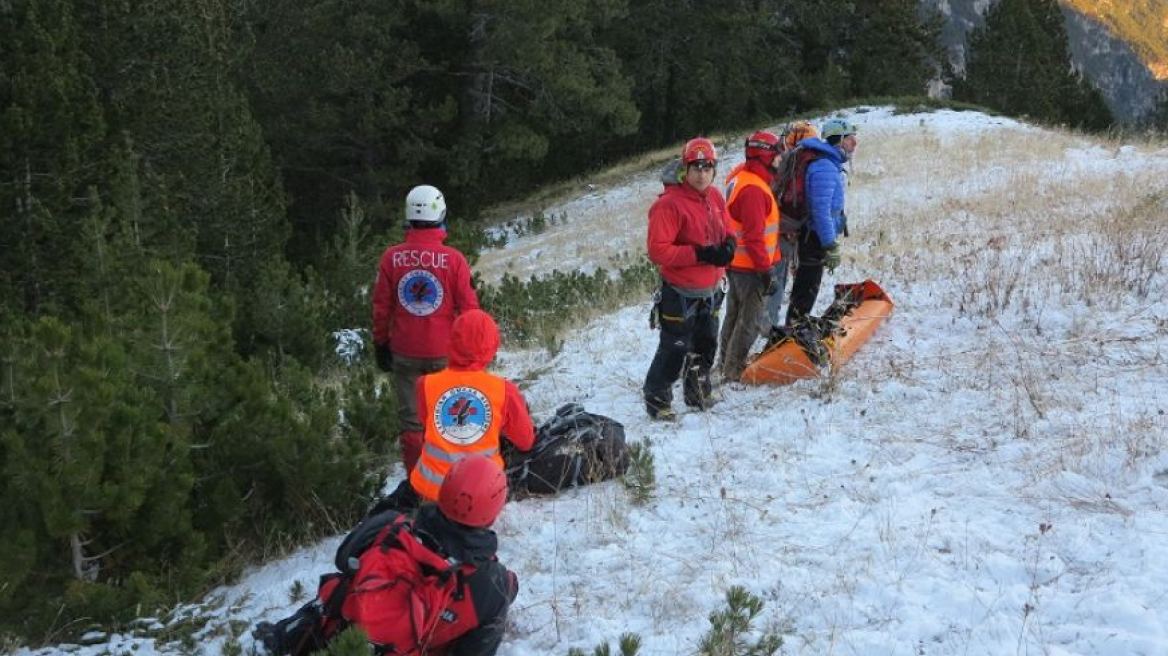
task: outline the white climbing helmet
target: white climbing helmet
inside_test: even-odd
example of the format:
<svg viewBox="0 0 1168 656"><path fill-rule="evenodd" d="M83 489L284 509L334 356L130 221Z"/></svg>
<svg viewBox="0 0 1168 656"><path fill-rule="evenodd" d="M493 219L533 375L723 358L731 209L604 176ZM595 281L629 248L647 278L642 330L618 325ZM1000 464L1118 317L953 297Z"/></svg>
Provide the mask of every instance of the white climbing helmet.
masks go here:
<svg viewBox="0 0 1168 656"><path fill-rule="evenodd" d="M442 191L430 185L420 185L412 189L407 196L405 203L406 217L407 221L434 224L440 224L446 217L446 205Z"/></svg>

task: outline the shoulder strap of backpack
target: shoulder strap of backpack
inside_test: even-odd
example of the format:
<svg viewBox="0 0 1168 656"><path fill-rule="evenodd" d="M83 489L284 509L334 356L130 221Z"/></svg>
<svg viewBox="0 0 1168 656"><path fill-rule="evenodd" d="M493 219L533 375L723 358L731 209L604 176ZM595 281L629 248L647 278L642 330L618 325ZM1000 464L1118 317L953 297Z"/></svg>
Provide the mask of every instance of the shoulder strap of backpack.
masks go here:
<svg viewBox="0 0 1168 656"><path fill-rule="evenodd" d="M391 525L402 517L399 512L387 511L366 518L346 536L338 548L333 560L337 570L343 573L348 573L355 560L375 543L386 527Z"/></svg>
<svg viewBox="0 0 1168 656"><path fill-rule="evenodd" d="M776 177L776 196L780 198L784 195L789 188L796 175L799 161L800 155L804 149L802 146L798 146L786 152L781 156L778 174Z"/></svg>

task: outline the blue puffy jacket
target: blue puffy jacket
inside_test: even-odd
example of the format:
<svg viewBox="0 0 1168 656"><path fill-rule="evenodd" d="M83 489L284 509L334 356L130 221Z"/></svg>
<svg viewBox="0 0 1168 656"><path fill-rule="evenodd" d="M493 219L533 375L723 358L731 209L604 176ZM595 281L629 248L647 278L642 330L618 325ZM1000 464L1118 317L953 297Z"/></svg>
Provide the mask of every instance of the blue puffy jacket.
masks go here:
<svg viewBox="0 0 1168 656"><path fill-rule="evenodd" d="M817 151L821 155L807 166L805 182L805 194L809 209L809 226L817 235L824 248L829 248L836 243L837 235L842 229L842 218L845 205L845 175L841 167L846 160L844 152L838 148L818 138L809 138L799 142L800 146Z"/></svg>

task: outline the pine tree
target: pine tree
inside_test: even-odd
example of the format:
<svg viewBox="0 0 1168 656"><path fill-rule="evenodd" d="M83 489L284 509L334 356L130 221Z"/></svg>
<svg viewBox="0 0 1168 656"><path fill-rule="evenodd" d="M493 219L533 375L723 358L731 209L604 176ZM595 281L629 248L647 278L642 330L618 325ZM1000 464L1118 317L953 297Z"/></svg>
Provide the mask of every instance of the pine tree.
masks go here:
<svg viewBox="0 0 1168 656"><path fill-rule="evenodd" d="M794 49L794 57L788 68L788 75L796 84L796 105L799 109L837 105L849 97L851 82L843 63L844 50L842 46L843 32L853 14L854 5L846 0L826 0L810 3L799 0L782 0L778 10L782 33Z"/></svg>
<svg viewBox="0 0 1168 656"><path fill-rule="evenodd" d="M102 175L103 166L99 145L104 137L105 125L96 90L89 74L90 62L82 47L79 27L70 2L59 0L14 0L0 6L0 158L0 280L0 286L24 307L33 310L49 305L68 309L78 296L72 288L78 272L61 264L70 262L85 248L73 226L86 212L87 187Z"/></svg>
<svg viewBox="0 0 1168 656"><path fill-rule="evenodd" d="M143 202L140 217L163 222L160 230L140 232L144 248L174 254L175 238L185 232L193 237L194 255L216 282L244 299L265 261L281 255L287 235L280 184L262 134L235 79L246 51L234 31L236 4L230 0L199 0L187 3L143 5L126 0L81 4L78 10L89 29L85 33L87 51L95 59L96 85L106 105L108 122L123 151L133 157L120 174L137 176Z"/></svg>
<svg viewBox="0 0 1168 656"><path fill-rule="evenodd" d="M628 140L632 147L658 147L730 126L736 127L795 110L800 102L803 82L797 74L798 45L787 29L792 20L783 3L729 2L667 2L653 0L629 3L629 18L614 23L605 33L607 42L616 50L622 65L634 81L632 95L642 116L638 132Z"/></svg>
<svg viewBox="0 0 1168 656"><path fill-rule="evenodd" d="M367 325L369 321L372 286L381 254L389 240L387 236L373 236L368 217L360 200L356 194L351 194L347 197L340 224L340 228L333 238L323 266L323 275L327 277L327 288L330 292L327 324L334 327Z"/></svg>
<svg viewBox="0 0 1168 656"><path fill-rule="evenodd" d="M16 392L11 395L12 423L2 432L5 536L0 551L4 567L19 585L0 601L32 602L34 611L43 609L44 593L23 594L20 581L41 589L73 580L72 586L103 585L139 571L160 571L161 564L181 560L187 547L198 549L201 541L190 530L190 516L181 509L194 481L182 436L157 419L151 409L157 405L152 391L137 384L127 353L117 341L103 335L88 335L53 318L42 318L32 326L15 367ZM22 614L6 611L0 615L18 617Z"/></svg>
<svg viewBox="0 0 1168 656"><path fill-rule="evenodd" d="M261 551L275 535L308 536L351 520L373 489L365 450L377 413L363 411L364 428L339 424L339 396L314 378L328 352L313 277L285 263L281 192L264 140L235 81L247 34L235 31L237 3L226 0L144 6L125 0L96 3L15 0L0 4L0 330L0 565L0 625L25 629L64 616L103 619L196 589L225 555ZM240 345L257 353L250 361L236 350ZM360 397L358 410L374 402Z"/></svg>
<svg viewBox="0 0 1168 656"><path fill-rule="evenodd" d="M937 75L941 57L940 32L941 24L937 16L922 18L919 0L885 0L881 2L856 3L848 23L841 31L847 37L841 45L845 48L844 65L851 83L850 92L853 97L890 96L919 96L924 94L928 81Z"/></svg>
<svg viewBox="0 0 1168 656"><path fill-rule="evenodd" d="M216 420L200 435L206 448L195 451L196 470L202 474L194 498L198 503L195 516L199 529L224 531L235 540L244 540L254 548L290 537L299 540L352 524L367 506L375 489L378 472L371 471L369 458L360 440L335 429L339 410L337 396L317 385L308 371L290 362L284 364L273 381L264 365L256 361L240 362L221 372L209 400L208 415ZM218 543L220 550L229 547L228 541Z"/></svg>
<svg viewBox="0 0 1168 656"><path fill-rule="evenodd" d="M1142 121L1149 129L1156 131L1162 134L1168 134L1168 88L1164 88L1159 95L1157 102Z"/></svg>
<svg viewBox="0 0 1168 656"><path fill-rule="evenodd" d="M380 230L399 217L398 207L406 189L423 177L436 183L449 165L450 150L459 135L455 132L457 105L451 86L458 81L441 63L428 60L416 44L416 1L388 2L377 0L324 0L308 3L292 0L251 3L240 28L254 39L254 47L240 75L285 181L293 224L292 256L295 263L320 265L321 245L329 243L337 230L347 194L356 193L370 211L373 229Z"/></svg>
<svg viewBox="0 0 1168 656"><path fill-rule="evenodd" d="M548 3L537 0L476 0L470 3L447 1L419 3L419 42L425 59L454 72L447 80L438 80L459 103L458 123L451 126L458 138L445 171L470 207L476 208L485 200L481 191L488 188L498 194L514 193L540 177L576 171L606 152L578 136L583 132L602 142L629 134L636 128L637 112L629 97L629 81L616 62L615 54L597 39L596 28L623 16L627 0L587 0L571 3Z"/></svg>
<svg viewBox="0 0 1168 656"><path fill-rule="evenodd" d="M323 364L328 355L328 337L332 331L346 324L325 324L328 299L327 292L314 276L301 276L284 259L271 259L264 263L250 292L251 300L240 309L243 323L248 326L245 350L251 356L270 355L275 363L291 358L315 370ZM356 289L350 287L337 291L357 293Z"/></svg>
<svg viewBox="0 0 1168 656"><path fill-rule="evenodd" d="M956 82L954 98L986 105L1007 113L1089 129L1106 129L1113 120L1100 92L1072 69L1063 15L1054 0L1001 0L986 12L984 25L971 33L964 77Z"/></svg>

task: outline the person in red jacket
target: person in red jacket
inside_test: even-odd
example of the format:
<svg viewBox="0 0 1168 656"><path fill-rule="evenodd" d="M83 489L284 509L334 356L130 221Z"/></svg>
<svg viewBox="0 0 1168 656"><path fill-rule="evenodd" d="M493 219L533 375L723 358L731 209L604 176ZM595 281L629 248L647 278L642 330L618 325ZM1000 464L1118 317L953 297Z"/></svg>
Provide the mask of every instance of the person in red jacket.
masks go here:
<svg viewBox="0 0 1168 656"><path fill-rule="evenodd" d="M465 312L456 319L452 328L448 349L449 364L444 370L419 377L416 386L417 421L424 426L424 442L420 457L404 482L379 504L377 508L406 509L416 506L419 501L436 501L444 478L454 464L474 454L486 456L501 468L505 466L500 450L501 439L505 438L521 451L529 451L535 442L535 429L524 399L517 386L505 378L488 373L485 369L495 356L500 344L498 327L492 317L484 311L476 309Z"/></svg>
<svg viewBox="0 0 1168 656"><path fill-rule="evenodd" d="M665 172L665 190L649 209L647 249L650 260L657 265L662 281L654 313L660 329L660 341L643 386L643 396L649 416L654 419L669 419L675 416L672 409L672 386L684 373L683 394L686 405L704 411L712 402L712 386L709 375L716 356L720 287L725 267L733 258L737 246L727 223L724 197L713 184L718 155L711 140L699 137L686 142L679 163Z"/></svg>
<svg viewBox="0 0 1168 656"><path fill-rule="evenodd" d="M765 315L765 303L773 292L774 281L772 268L781 256L778 251L779 227L779 207L772 188L780 147L780 138L771 132L759 131L751 135L745 142L746 161L728 176L727 198L730 221L737 243L737 249L728 269L729 286L726 303L726 316L720 333L721 371L724 380L737 380L741 378L750 349L760 334L770 327Z"/></svg>
<svg viewBox="0 0 1168 656"><path fill-rule="evenodd" d="M411 470L419 455L423 437L415 400L415 384L421 375L438 371L446 366L446 351L451 327L458 314L480 307L477 297L471 285L471 271L465 255L445 243L446 204L442 193L435 187L422 184L409 192L405 205L408 227L404 243L389 247L381 256L373 296L373 337L377 365L384 372L393 372L399 419L403 462L407 471Z"/></svg>

